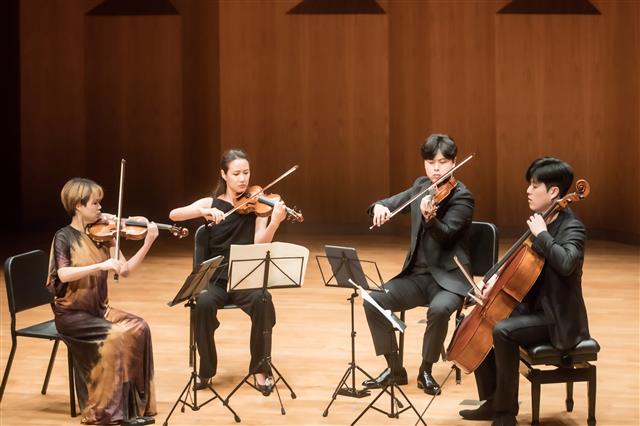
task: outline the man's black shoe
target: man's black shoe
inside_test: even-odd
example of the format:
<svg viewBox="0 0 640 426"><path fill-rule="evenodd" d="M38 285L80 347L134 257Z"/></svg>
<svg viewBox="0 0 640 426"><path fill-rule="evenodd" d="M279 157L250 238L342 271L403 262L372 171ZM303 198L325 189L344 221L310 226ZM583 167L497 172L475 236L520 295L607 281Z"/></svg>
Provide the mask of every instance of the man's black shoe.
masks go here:
<svg viewBox="0 0 640 426"><path fill-rule="evenodd" d="M495 417L495 418L492 423L492 426L516 426L517 424L516 417L512 415L502 415Z"/></svg>
<svg viewBox="0 0 640 426"><path fill-rule="evenodd" d="M494 420L495 413L491 406L491 402L487 401L476 409L461 410L459 413L462 418L466 420Z"/></svg>
<svg viewBox="0 0 640 426"><path fill-rule="evenodd" d="M404 368L392 374L390 368L386 368L379 376L374 379L369 379L364 381L362 385L369 389L374 389L383 388L391 383L392 379L396 385L406 385L408 381L406 370Z"/></svg>
<svg viewBox="0 0 640 426"><path fill-rule="evenodd" d="M442 392L439 384L438 384L430 373L426 371L421 371L418 376L417 381L417 385L419 389L423 389L425 393L432 395L438 395Z"/></svg>
<svg viewBox="0 0 640 426"><path fill-rule="evenodd" d="M132 419L127 419L122 421L120 425L127 426L142 426L155 423L155 419L153 417L149 416L139 416L141 417L136 417Z"/></svg>

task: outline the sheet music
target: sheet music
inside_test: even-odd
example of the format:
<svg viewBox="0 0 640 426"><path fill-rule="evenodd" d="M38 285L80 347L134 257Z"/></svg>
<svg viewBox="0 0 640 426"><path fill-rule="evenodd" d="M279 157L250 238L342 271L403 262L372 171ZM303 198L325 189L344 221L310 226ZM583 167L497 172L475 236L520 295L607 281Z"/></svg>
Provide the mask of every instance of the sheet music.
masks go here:
<svg viewBox="0 0 640 426"><path fill-rule="evenodd" d="M231 268L229 272L229 288L235 290L243 290L261 288L263 284L265 265L264 259L268 250L273 261L269 266L267 288L302 286L309 256L309 250L305 247L295 244L280 242L246 245L230 245L230 260Z"/></svg>
<svg viewBox="0 0 640 426"><path fill-rule="evenodd" d="M386 317L393 326L395 328L401 332L404 333L406 326L392 311L385 309L378 304L369 294L366 290L351 280L349 280L351 284L359 290L359 293L363 300L368 302L373 306Z"/></svg>

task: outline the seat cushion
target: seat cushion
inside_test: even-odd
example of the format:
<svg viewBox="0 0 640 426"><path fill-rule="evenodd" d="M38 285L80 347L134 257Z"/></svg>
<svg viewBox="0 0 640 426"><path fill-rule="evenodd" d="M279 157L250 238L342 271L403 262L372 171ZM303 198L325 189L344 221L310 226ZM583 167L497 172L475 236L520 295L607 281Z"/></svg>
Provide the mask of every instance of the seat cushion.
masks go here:
<svg viewBox="0 0 640 426"><path fill-rule="evenodd" d="M595 339L588 339L581 342L573 348L565 351L561 351L555 348L549 343L534 345L527 348L520 347L520 357L530 365L543 364L568 366L574 363L592 361L597 360L597 354L601 348Z"/></svg>
<svg viewBox="0 0 640 426"><path fill-rule="evenodd" d="M60 339L60 335L58 333L53 319L48 321L26 327L15 331L17 336L24 336L36 338L55 339Z"/></svg>

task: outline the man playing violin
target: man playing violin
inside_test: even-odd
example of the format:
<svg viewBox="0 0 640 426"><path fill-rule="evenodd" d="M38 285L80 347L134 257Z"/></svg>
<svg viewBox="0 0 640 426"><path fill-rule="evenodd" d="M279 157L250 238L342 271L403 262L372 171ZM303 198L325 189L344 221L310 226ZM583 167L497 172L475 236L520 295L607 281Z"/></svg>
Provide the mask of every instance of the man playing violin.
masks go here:
<svg viewBox="0 0 640 426"><path fill-rule="evenodd" d="M169 215L172 220L179 221L203 217L212 224L208 229L208 254L211 258L220 255L224 256L223 264L229 261L230 248L231 244L242 244L267 243L271 242L282 221L286 219L287 213L283 201L276 201L270 217L258 217L254 214L241 214L237 211L225 216L225 213L233 209L238 197L242 196L249 186L250 168L246 154L242 150L233 149L225 152L221 158L218 184L212 196L200 199L186 206L173 209ZM275 324L275 310L270 293L266 293L267 299L264 303L262 290L227 293L228 267L218 269L208 285L207 290L197 298L196 311L196 341L200 359L199 374L200 380L196 385L197 390L206 388L217 371L217 353L213 334L220 324L217 318L217 311L227 304L235 304L251 317L250 351L251 357L249 372L254 374L255 386L266 396L272 391L273 381L268 365L261 362L270 355L271 343L271 331Z"/></svg>
<svg viewBox="0 0 640 426"><path fill-rule="evenodd" d="M107 274L110 270L125 278L140 265L158 235L158 228L153 222L146 223L147 231L142 247L128 260L120 253L119 260L115 259L116 248L113 239L97 244L87 233L88 226L100 220L115 219L114 215L101 214L102 187L89 179L73 178L66 183L61 192L61 202L71 218L70 224L56 232L52 243L47 288L56 296L52 305L56 326L73 355L78 399L82 408L82 424L114 424L139 425L153 423L156 410L151 332L144 319L110 306L108 298Z"/></svg>
<svg viewBox="0 0 640 426"><path fill-rule="evenodd" d="M393 311L401 311L428 305L426 330L423 337L422 362L418 373L417 386L430 395L440 394L440 386L432 375L432 366L439 358L446 335L449 318L461 305L470 288L463 275L456 267L452 256L457 256L463 264L468 265L468 231L472 221L474 202L472 194L459 180L437 207L430 195L417 199L404 209L403 213L411 213L411 243L401 272L384 285L385 292L372 292L371 296L384 308ZM428 137L421 149L426 175L417 179L410 188L389 198L375 202L368 208L368 213L373 216L373 224L379 226L389 218L391 212L439 179L455 166L457 147L454 141L447 135L435 134ZM406 371L402 365L393 328L383 315L367 302L363 304L377 355L384 355L388 366L379 376L362 383L368 388L382 388L393 380L399 386L408 382Z"/></svg>
<svg viewBox="0 0 640 426"><path fill-rule="evenodd" d="M518 412L519 364L519 347L549 342L559 350L570 349L589 336L587 316L581 288L581 280L586 236L585 227L569 208L563 209L545 221L541 214L550 208L554 202L566 194L573 180L573 172L568 164L555 158L546 157L535 160L526 171L526 179L529 184L526 192L529 208L533 213L526 222L532 235L532 249L546 261L540 274L527 295L510 317L497 323L493 330L493 348L475 372L476 381L480 399L485 401L478 409L460 411L460 415L466 420L493 420L493 425L515 425ZM485 286L479 297L483 298L489 293L491 286Z"/></svg>

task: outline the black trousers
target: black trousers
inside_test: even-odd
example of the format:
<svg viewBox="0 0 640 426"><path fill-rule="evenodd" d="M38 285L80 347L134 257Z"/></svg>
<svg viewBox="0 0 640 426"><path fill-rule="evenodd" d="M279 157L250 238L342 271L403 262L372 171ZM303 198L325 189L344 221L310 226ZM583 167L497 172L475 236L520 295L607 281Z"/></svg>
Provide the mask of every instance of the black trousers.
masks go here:
<svg viewBox="0 0 640 426"><path fill-rule="evenodd" d="M196 318L196 341L200 359L199 377L207 378L215 376L217 369L217 353L214 334L220 323L217 317L218 310L227 304L236 304L251 318L250 347L251 358L249 368L249 373L270 373L268 365L260 365L260 360L271 355L271 346L272 330L276 321L274 307L271 294L260 289L228 293L225 288L209 283L206 292L201 293L197 299L195 310Z"/></svg>
<svg viewBox="0 0 640 426"><path fill-rule="evenodd" d="M384 308L393 311L399 311L408 310L420 306L428 306L427 315L427 325L423 338L422 357L425 362L434 363L438 361L444 341L446 337L449 318L462 304L463 298L440 287L430 274L420 274L418 275L409 275L393 279L383 286L388 292L371 292L371 296ZM366 301L364 305L365 312L377 355L391 354L398 350L396 338L393 327L381 313Z"/></svg>
<svg viewBox="0 0 640 426"><path fill-rule="evenodd" d="M476 382L480 399L492 404L494 411L500 414L505 414L517 416L518 412L519 370L519 345L527 346L550 341L547 322L542 312L527 313L523 314L516 310L509 318L497 323L493 330L493 339L494 347L482 363L475 371Z"/></svg>

